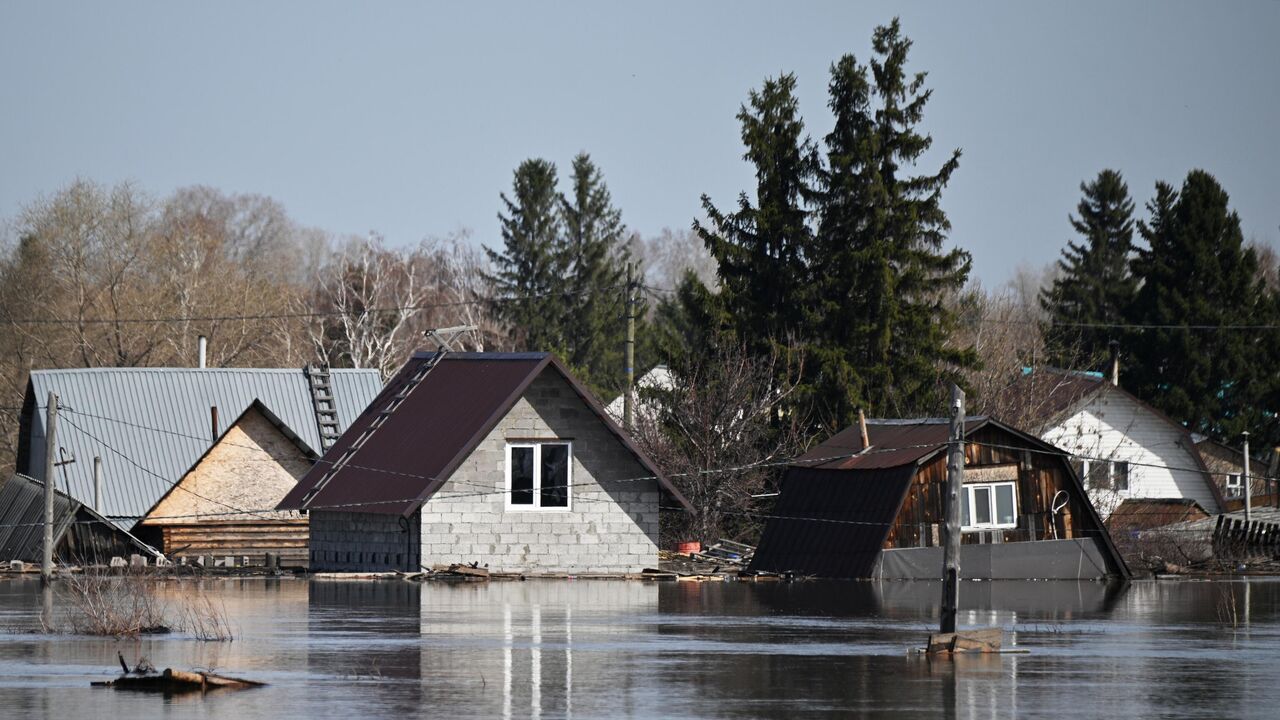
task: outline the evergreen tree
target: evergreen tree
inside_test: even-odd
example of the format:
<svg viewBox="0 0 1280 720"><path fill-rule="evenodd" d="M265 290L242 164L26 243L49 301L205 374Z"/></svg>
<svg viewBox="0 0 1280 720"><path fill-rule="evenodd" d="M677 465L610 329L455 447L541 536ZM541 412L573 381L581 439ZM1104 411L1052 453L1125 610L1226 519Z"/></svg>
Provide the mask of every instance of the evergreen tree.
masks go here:
<svg viewBox="0 0 1280 720"><path fill-rule="evenodd" d="M1246 429L1267 442L1276 442L1274 343L1266 332L1234 329L1230 327L1274 323L1274 301L1258 276L1255 252L1244 245L1238 215L1229 209L1229 196L1209 173L1197 169L1188 174L1179 193L1161 182L1149 207L1151 220L1138 226L1149 247L1140 251L1133 268L1141 284L1130 316L1136 323L1148 326L1128 347L1129 361L1123 364L1125 383L1141 397L1193 431L1233 441Z"/></svg>
<svg viewBox="0 0 1280 720"><path fill-rule="evenodd" d="M1120 172L1108 169L1101 172L1093 181L1079 186L1084 195L1077 207L1077 216L1069 216L1070 224L1084 239L1080 243L1069 241L1058 264L1062 274L1041 295L1041 305L1049 314L1050 324L1046 331L1046 340L1052 362L1066 368L1089 367L1105 355L1111 339L1121 339L1117 328L1093 328L1080 325L1091 323L1122 324L1137 291L1137 280L1130 270L1130 260L1133 252L1134 206Z"/></svg>
<svg viewBox="0 0 1280 720"><path fill-rule="evenodd" d="M815 146L805 133L795 94L795 77L790 74L767 80L761 90L750 92L749 106L743 106L738 115L745 156L756 168L756 206L744 194L740 195L736 212L721 213L705 194L701 199L710 224L693 223L718 265L721 298L742 342L754 353L764 353L773 343L786 343L801 330L807 280L806 257L813 236L808 205L821 164Z"/></svg>
<svg viewBox="0 0 1280 720"><path fill-rule="evenodd" d="M518 345L528 350L564 352L566 345L565 327L570 316L565 303L565 275L570 263L561 242L560 197L557 190L557 175L555 165L543 159L528 159L515 170L511 198L504 193L500 196L507 213L498 213L504 245L501 251L486 247L485 251L494 269L487 277L494 293L494 311L496 316L508 325Z"/></svg>
<svg viewBox="0 0 1280 720"><path fill-rule="evenodd" d="M619 210L612 205L611 197L600 171L583 152L573 159L572 193L560 199L563 232L562 247L570 265L565 281L565 304L569 311L567 324L564 331L566 359L587 381L598 387L616 387L623 372L626 264L632 261L624 242L625 231Z"/></svg>

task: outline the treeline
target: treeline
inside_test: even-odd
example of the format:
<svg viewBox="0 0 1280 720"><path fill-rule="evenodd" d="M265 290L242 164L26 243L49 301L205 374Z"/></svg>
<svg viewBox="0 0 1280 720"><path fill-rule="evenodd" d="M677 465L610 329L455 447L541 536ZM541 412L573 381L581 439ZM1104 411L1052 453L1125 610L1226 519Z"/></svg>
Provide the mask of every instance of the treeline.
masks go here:
<svg viewBox="0 0 1280 720"><path fill-rule="evenodd" d="M1045 342L1049 362L1066 368L1097 369L1103 367L1113 340L1121 350L1121 385L1193 431L1235 444L1246 430L1265 447L1280 443L1280 296L1277 292L1275 253L1246 243L1227 192L1210 173L1198 169L1189 173L1179 187L1158 181L1143 218L1135 217L1135 205L1120 172L1108 169L1081 186L1083 196L1070 222L1080 237L1065 248L1056 276L1040 297L1046 315Z"/></svg>

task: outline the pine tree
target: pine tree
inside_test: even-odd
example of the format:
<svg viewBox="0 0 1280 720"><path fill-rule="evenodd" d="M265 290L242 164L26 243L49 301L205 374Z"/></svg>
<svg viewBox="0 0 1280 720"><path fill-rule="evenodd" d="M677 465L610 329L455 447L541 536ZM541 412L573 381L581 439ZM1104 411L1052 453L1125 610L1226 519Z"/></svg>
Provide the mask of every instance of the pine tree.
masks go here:
<svg viewBox="0 0 1280 720"><path fill-rule="evenodd" d="M749 106L743 106L737 116L742 126L741 137L746 149L744 158L755 166L757 183L754 207L745 193L740 194L737 211L727 214L718 210L706 194L701 198L710 225L695 222L694 227L718 265L722 299L742 343L755 353L765 353L772 344L786 343L802 329L808 276L805 260L813 236L809 206L820 165L815 145L805 134L795 95L795 77L790 74L767 80L761 90L750 92Z"/></svg>
<svg viewBox="0 0 1280 720"><path fill-rule="evenodd" d="M528 350L563 352L566 345L565 328L569 319L569 311L564 302L565 274L570 264L561 246L560 200L555 165L543 159L525 160L515 171L511 198L500 194L507 213L498 213L504 245L500 252L486 246L485 250L494 270L487 278L494 289L494 314L508 325L518 345Z"/></svg>
<svg viewBox="0 0 1280 720"><path fill-rule="evenodd" d="M1104 169L1092 182L1079 185L1084 196L1077 206L1077 216L1069 216L1070 224L1083 238L1083 242L1069 241L1058 264L1062 274L1041 295L1041 306L1049 313L1050 323L1045 334L1052 362L1066 368L1089 367L1105 355L1111 339L1123 341L1117 328L1091 328L1080 324L1120 324L1133 302L1138 283L1129 267L1133 252L1134 206L1120 172Z"/></svg>
<svg viewBox="0 0 1280 720"><path fill-rule="evenodd" d="M561 245L570 265L565 281L565 304L569 311L569 321L565 328L566 360L589 382L598 387L615 387L623 369L626 264L632 261L625 243L625 231L619 210L614 207L602 174L586 154L582 153L573 159L572 194L560 198L563 233Z"/></svg>
<svg viewBox="0 0 1280 720"><path fill-rule="evenodd" d="M1149 247L1140 251L1133 268L1141 285L1130 316L1135 322L1147 326L1127 348L1130 360L1124 364L1123 380L1135 393L1193 431L1233 441L1243 429L1274 443L1276 382L1274 370L1274 343L1264 331L1232 330L1232 326L1273 323L1274 301L1258 276L1255 252L1244 245L1239 218L1229 207L1229 195L1209 173L1197 169L1188 174L1179 193L1161 182L1149 207L1151 218L1138 226Z"/></svg>

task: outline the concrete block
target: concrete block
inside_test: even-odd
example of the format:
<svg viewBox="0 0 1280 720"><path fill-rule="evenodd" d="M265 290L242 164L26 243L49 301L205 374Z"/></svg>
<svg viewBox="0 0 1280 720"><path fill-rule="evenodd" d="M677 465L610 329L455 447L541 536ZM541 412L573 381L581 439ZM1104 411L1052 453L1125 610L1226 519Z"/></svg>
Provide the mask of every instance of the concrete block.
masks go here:
<svg viewBox="0 0 1280 720"><path fill-rule="evenodd" d="M147 558L144 556L136 554L131 554L129 560L129 566L132 568L144 568L148 566Z"/></svg>

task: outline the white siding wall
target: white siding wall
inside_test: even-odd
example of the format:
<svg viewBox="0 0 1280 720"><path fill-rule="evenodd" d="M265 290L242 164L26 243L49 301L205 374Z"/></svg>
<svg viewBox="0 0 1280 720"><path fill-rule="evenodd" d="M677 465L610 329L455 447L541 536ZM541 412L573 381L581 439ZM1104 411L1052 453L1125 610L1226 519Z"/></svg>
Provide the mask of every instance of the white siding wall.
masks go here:
<svg viewBox="0 0 1280 720"><path fill-rule="evenodd" d="M1205 474L1196 469L1198 465L1184 433L1125 394L1104 387L1067 420L1043 433L1042 439L1075 455L1131 463L1128 491L1090 490L1090 496L1099 512L1105 518L1125 498L1193 498L1212 514L1220 511Z"/></svg>

